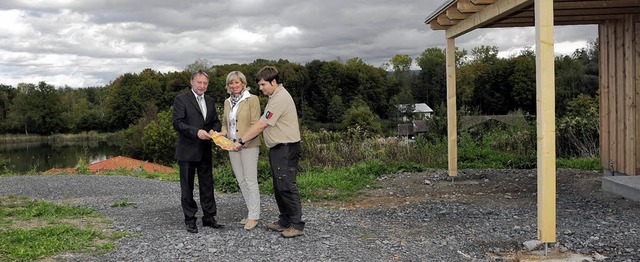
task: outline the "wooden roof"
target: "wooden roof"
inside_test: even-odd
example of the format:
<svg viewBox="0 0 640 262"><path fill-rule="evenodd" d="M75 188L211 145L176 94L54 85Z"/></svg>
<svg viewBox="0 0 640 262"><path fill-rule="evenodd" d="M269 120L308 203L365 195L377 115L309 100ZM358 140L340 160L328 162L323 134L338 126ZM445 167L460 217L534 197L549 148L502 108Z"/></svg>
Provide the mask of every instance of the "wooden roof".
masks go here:
<svg viewBox="0 0 640 262"><path fill-rule="evenodd" d="M477 28L531 27L535 25L534 12L534 0L448 0L424 20L434 30L447 30L447 38L458 36ZM574 25L597 24L605 20L619 19L628 14L640 14L640 0L586 0L582 1L572 0L554 0L554 25Z"/></svg>

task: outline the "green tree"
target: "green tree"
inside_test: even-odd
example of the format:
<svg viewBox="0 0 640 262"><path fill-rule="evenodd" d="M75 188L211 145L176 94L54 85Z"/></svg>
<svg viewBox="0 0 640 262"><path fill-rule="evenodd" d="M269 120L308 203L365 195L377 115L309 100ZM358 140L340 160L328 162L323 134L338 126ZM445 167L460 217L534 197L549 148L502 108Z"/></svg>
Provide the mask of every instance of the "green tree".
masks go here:
<svg viewBox="0 0 640 262"><path fill-rule="evenodd" d="M398 94L392 97L390 101L391 106L390 108L391 114L399 118L407 119L407 121L413 120L413 113L415 110L415 102L411 93L410 90L405 88Z"/></svg>
<svg viewBox="0 0 640 262"><path fill-rule="evenodd" d="M313 60L305 65L309 74L309 84L304 88L303 95L306 99L303 105L303 121L307 122L311 121L315 122L318 121L322 114L321 113L322 103L321 101L323 93L318 85L319 73L321 69L327 62L318 60Z"/></svg>
<svg viewBox="0 0 640 262"><path fill-rule="evenodd" d="M108 89L105 87L91 87L86 89L86 94L87 99L90 104L94 108L99 119L95 121L98 121L104 123L106 122L106 106L105 102L108 94ZM106 124L104 124L99 128L101 129L106 127Z"/></svg>
<svg viewBox="0 0 640 262"><path fill-rule="evenodd" d="M135 123L141 117L142 113L143 101L140 97L140 88L137 75L130 73L126 73L118 78L108 86L109 93L106 100L107 110L108 108L109 124L111 130L121 130L126 128Z"/></svg>
<svg viewBox="0 0 640 262"><path fill-rule="evenodd" d="M342 119L342 117L345 111L345 107L341 96L335 95L331 100L328 106L328 111L329 117L333 123L340 123Z"/></svg>
<svg viewBox="0 0 640 262"><path fill-rule="evenodd" d="M39 115L37 123L39 127L39 134L54 134L59 133L62 131L69 131L64 129L67 125L63 117L64 108L61 102L59 94L54 86L47 84L44 82L40 82L36 90L34 100L40 104L38 107Z"/></svg>
<svg viewBox="0 0 640 262"><path fill-rule="evenodd" d="M391 64L393 68L394 72L409 72L413 61L411 57L409 55L403 54L395 54L389 61Z"/></svg>
<svg viewBox="0 0 640 262"><path fill-rule="evenodd" d="M9 122L12 129L21 131L25 134L32 132L35 124L35 118L37 117L35 107L32 107L31 102L32 101L28 98L29 94L35 93L35 85L32 84L20 83L17 87L18 92L11 102L8 117Z"/></svg>
<svg viewBox="0 0 640 262"><path fill-rule="evenodd" d="M561 116L565 114L565 110L567 105L567 102L573 99L582 93L586 93L584 82L584 65L578 60L566 55L562 56L556 57L555 62L555 69L556 77L555 81L556 91L556 113Z"/></svg>
<svg viewBox="0 0 640 262"><path fill-rule="evenodd" d="M128 73L121 76L108 86L108 95L106 101L106 106L109 117L109 125L111 130L121 130L126 128L131 125L136 123L139 118L143 116L145 108L153 105L159 108L158 103L164 99L162 92L165 80L163 75L150 69L145 69L139 75ZM162 105L166 108L168 105Z"/></svg>
<svg viewBox="0 0 640 262"><path fill-rule="evenodd" d="M388 72L382 68L377 68L363 62L360 58L355 57L347 60L345 64L345 77L343 81L346 88L342 90L345 94L343 101L351 101L357 99L361 99L364 103L368 105L375 114L381 117L387 117L388 97L385 92L388 88Z"/></svg>
<svg viewBox="0 0 640 262"><path fill-rule="evenodd" d="M174 98L180 93L190 89L190 73L186 71L174 72L170 72L164 75L164 88L160 98L159 99L159 109L163 111L172 106Z"/></svg>
<svg viewBox="0 0 640 262"><path fill-rule="evenodd" d="M498 54L498 50L499 50L497 46L489 46L481 45L481 46L473 48L471 52L471 60L476 61L482 63L492 63L499 59L497 56Z"/></svg>
<svg viewBox="0 0 640 262"><path fill-rule="evenodd" d="M519 56L509 60L513 65L513 73L509 78L509 80L513 86L512 96L516 106L531 115L536 115L536 90L535 55L533 51L529 49L523 51ZM510 109L512 112L514 109Z"/></svg>
<svg viewBox="0 0 640 262"><path fill-rule="evenodd" d="M316 119L321 122L326 123L330 123L331 121L329 114L327 105L331 104L331 99L335 96L343 96L343 87L341 82L344 76L344 66L336 60L323 64L316 76L317 92L314 92L315 96L313 103L313 106L316 113Z"/></svg>
<svg viewBox="0 0 640 262"><path fill-rule="evenodd" d="M420 80L418 85L414 86L413 93L416 101L423 101L430 105L436 105L445 101L446 91L446 55L444 50L435 47L426 49L416 60L418 65L421 69L419 76Z"/></svg>
<svg viewBox="0 0 640 262"><path fill-rule="evenodd" d="M481 113L486 114L506 114L516 108L514 100L512 96L513 84L509 80L513 72L512 64L503 59L496 59L483 71L478 73L475 83L473 105L480 109Z"/></svg>
<svg viewBox="0 0 640 262"><path fill-rule="evenodd" d="M167 165L174 163L174 154L177 141L177 134L174 130L172 124L172 109L170 109L159 113L156 120L149 122L144 128L142 140L143 151L145 158L150 159L154 162Z"/></svg>
<svg viewBox="0 0 640 262"><path fill-rule="evenodd" d="M359 127L365 131L374 134L381 134L382 130L380 121L379 117L372 112L367 104L363 101L359 99L355 99L352 103L349 109L345 112L342 124L347 128L355 127Z"/></svg>
<svg viewBox="0 0 640 262"><path fill-rule="evenodd" d="M597 41L589 41L587 47L576 50L573 54L572 57L578 60L583 65L584 69L584 79L583 81L584 85L583 92L591 96L595 96L598 95L599 83L599 47Z"/></svg>
<svg viewBox="0 0 640 262"><path fill-rule="evenodd" d="M199 58L193 63L186 66L184 71L188 72L190 74L194 73L200 70L208 71L214 66L213 62L207 59L203 58Z"/></svg>
<svg viewBox="0 0 640 262"><path fill-rule="evenodd" d="M29 132L46 135L58 133L64 130L66 124L63 120L63 107L59 95L53 86L49 85L44 82L40 82L37 86L30 84L18 84L19 92L13 100L9 118L15 128L23 130L25 134L29 134Z"/></svg>
<svg viewBox="0 0 640 262"><path fill-rule="evenodd" d="M11 106L12 99L16 96L16 89L11 86L7 85L0 85L0 133L6 133L10 128L9 114Z"/></svg>

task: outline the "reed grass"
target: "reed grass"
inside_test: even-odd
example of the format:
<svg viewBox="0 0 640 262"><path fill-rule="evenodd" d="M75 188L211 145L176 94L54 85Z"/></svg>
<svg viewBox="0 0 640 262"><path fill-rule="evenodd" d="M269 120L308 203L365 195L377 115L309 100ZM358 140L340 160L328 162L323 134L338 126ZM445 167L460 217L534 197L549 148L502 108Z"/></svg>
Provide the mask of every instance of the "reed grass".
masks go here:
<svg viewBox="0 0 640 262"><path fill-rule="evenodd" d="M0 142L5 143L11 143L34 142L48 143L55 142L63 142L86 141L102 141L107 139L111 134L107 133L100 133L93 131L88 132L84 132L75 134L56 134L48 136L35 135L13 134L4 134L0 135Z"/></svg>

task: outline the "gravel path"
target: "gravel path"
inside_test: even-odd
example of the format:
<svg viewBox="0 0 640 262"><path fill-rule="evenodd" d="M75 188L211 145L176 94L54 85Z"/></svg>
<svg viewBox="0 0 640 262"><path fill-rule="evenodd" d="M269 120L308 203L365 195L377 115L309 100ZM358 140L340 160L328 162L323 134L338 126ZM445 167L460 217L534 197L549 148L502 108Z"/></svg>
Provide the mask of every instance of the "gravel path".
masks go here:
<svg viewBox="0 0 640 262"><path fill-rule="evenodd" d="M66 254L53 259L65 261L509 261L514 253L521 253L519 261L524 261L523 242L536 239L536 195L502 197L494 201L489 198L481 199L482 193L472 201L454 197L425 199L396 207L380 207L357 209L329 207L307 203L303 204L303 218L307 224L304 236L292 239L284 239L274 232L267 230L264 224L277 218L277 209L273 197L262 195L262 220L257 229L246 232L238 222L246 213L241 194L216 194L219 222L227 226L221 230L202 227L198 220L199 234L191 234L185 231L179 201L179 183L129 177L90 175L60 175L56 176L32 176L0 177L0 195L21 195L91 207L113 220L115 230L131 232L130 236L118 240L116 249L104 255ZM559 184L558 189L558 250L567 254L575 252L593 258L608 261L640 261L640 205L603 192L579 194ZM475 184L468 181L489 181L494 178L488 173L479 174L461 172L458 184ZM134 206L112 208L112 204L124 200L135 203ZM437 182L438 174L423 173L422 176ZM501 174L512 171L494 171Z"/></svg>

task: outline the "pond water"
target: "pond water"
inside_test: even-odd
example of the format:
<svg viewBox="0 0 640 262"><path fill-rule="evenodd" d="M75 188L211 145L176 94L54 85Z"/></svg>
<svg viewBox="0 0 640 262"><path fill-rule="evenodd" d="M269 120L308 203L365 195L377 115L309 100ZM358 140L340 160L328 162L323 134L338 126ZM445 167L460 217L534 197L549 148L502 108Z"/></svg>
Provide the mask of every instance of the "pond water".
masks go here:
<svg viewBox="0 0 640 262"><path fill-rule="evenodd" d="M48 143L38 142L4 143L0 144L0 159L3 159L11 171L22 173L33 170L39 172L45 171L54 168L61 168L76 167L80 159L83 158L87 160L89 164L104 160L121 154L118 147L114 145L110 145L103 141L83 141L81 142Z"/></svg>

